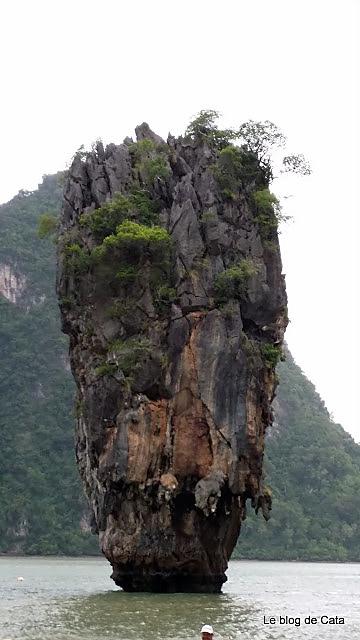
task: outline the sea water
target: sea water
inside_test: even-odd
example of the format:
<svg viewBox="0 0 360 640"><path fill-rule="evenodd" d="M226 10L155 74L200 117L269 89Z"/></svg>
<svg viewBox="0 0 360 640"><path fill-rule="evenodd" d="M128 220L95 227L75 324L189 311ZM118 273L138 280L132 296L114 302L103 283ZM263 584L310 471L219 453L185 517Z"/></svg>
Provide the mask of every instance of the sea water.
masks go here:
<svg viewBox="0 0 360 640"><path fill-rule="evenodd" d="M344 564L231 561L228 572L228 581L224 586L222 594L170 594L126 593L118 589L110 579L110 565L101 558L12 558L0 557L0 640L186 640L199 640L201 624L212 624L215 631L214 640L288 640L292 639L341 640L357 640L360 636L360 564Z"/></svg>

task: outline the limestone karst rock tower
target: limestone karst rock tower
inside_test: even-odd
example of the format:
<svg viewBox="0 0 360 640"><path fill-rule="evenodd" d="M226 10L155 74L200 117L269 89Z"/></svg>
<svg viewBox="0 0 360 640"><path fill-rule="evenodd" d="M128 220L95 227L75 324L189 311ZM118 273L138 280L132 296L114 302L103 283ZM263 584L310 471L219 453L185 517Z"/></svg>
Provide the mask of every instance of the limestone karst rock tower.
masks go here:
<svg viewBox="0 0 360 640"><path fill-rule="evenodd" d="M221 591L227 563L238 536L247 498L267 515L271 500L261 481L265 429L271 421L271 403L276 385L274 369L286 326L286 296L273 206L257 195L268 193L268 180L257 158L249 151L206 136L169 137L166 143L144 123L136 129L137 143L128 138L121 145L97 143L91 153L76 153L65 184L59 245L58 292L64 332L70 336L71 367L78 387L76 445L77 463L94 516L102 550L112 565L114 582L127 590L182 591Z"/></svg>

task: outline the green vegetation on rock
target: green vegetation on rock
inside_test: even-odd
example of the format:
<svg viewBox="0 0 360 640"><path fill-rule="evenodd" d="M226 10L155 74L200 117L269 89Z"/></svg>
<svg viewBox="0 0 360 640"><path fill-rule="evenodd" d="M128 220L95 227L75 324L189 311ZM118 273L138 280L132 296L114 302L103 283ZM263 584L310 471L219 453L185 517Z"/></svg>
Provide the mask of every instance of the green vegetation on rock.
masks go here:
<svg viewBox="0 0 360 640"><path fill-rule="evenodd" d="M123 285L133 284L139 275L139 270L137 266L131 265L122 265L116 273L116 277Z"/></svg>
<svg viewBox="0 0 360 640"><path fill-rule="evenodd" d="M258 161L256 155L250 151L232 144L225 147L219 153L214 169L214 174L221 190L222 195L231 200L235 199L241 189L266 185L266 177L264 176Z"/></svg>
<svg viewBox="0 0 360 640"><path fill-rule="evenodd" d="M147 186L150 187L156 179L165 180L170 174L170 168L167 155L168 155L166 145L157 144L152 140L146 138L130 145L130 151L134 156L136 161L135 166Z"/></svg>
<svg viewBox="0 0 360 640"><path fill-rule="evenodd" d="M273 235L273 231L277 229L280 222L286 221L290 218L284 215L278 198L267 188L263 188L252 193L252 198L255 214L255 218L258 223L261 237L267 243Z"/></svg>
<svg viewBox="0 0 360 640"><path fill-rule="evenodd" d="M92 255L95 261L102 261L112 250L118 250L121 254L124 260L129 260L138 259L145 254L154 255L154 253L164 251L167 256L171 245L171 239L169 233L161 227L157 226L149 227L130 220L124 220L116 229L115 233L106 237L101 244L93 250Z"/></svg>
<svg viewBox="0 0 360 640"><path fill-rule="evenodd" d="M70 241L70 243L65 244L64 249L64 258L65 268L68 273L74 275L79 275L85 273L89 269L91 262L90 255L88 251L78 243L74 243Z"/></svg>
<svg viewBox="0 0 360 640"><path fill-rule="evenodd" d="M216 278L214 283L215 297L216 303L220 305L224 304L232 299L240 300L246 295L248 283L250 279L258 274L258 268L255 262L249 258L244 259L238 264L232 266L220 273Z"/></svg>
<svg viewBox="0 0 360 640"><path fill-rule="evenodd" d="M116 372L117 372L119 367L117 367L116 363L110 362L106 362L101 364L95 368L95 374L100 377L108 375L112 375Z"/></svg>
<svg viewBox="0 0 360 640"><path fill-rule="evenodd" d="M246 193L249 198L249 203L255 210L255 214L263 241L271 241L279 223L289 219L282 211L279 200L270 192L268 187L274 178L273 165L271 155L274 149L285 146L286 138L277 126L270 121L256 121L250 120L241 124L238 129L219 129L217 122L220 116L219 112L212 110L202 110L189 125L185 133L185 140L206 142L214 151L215 161L213 167L213 171L223 197L230 201L235 200L241 192ZM310 166L303 154L292 154L283 157L281 173L293 172L302 175L308 175L312 172Z"/></svg>
<svg viewBox="0 0 360 640"><path fill-rule="evenodd" d="M159 226L146 226L130 220L126 220L116 227L115 233L105 238L102 243L93 249L91 259L94 264L105 265L105 275L109 277L109 272L113 272L118 282L125 286L134 284L142 278L147 278L155 299L160 303L159 288L164 286L163 295L169 295L171 287L170 268L171 238L167 230ZM165 288L169 291L165 294ZM132 294L137 296L136 291Z"/></svg>
<svg viewBox="0 0 360 640"><path fill-rule="evenodd" d="M123 340L117 339L109 346L108 353L109 357L113 359L118 369L121 369L125 377L131 377L142 364L143 360L151 356L152 351L154 347L149 338L138 336Z"/></svg>
<svg viewBox="0 0 360 640"><path fill-rule="evenodd" d="M237 133L231 129L219 129L216 123L220 116L219 112L212 110L202 110L197 115L189 124L185 133L185 139L195 140L196 141L200 140L207 143L209 146L220 149L228 145L231 140L237 138Z"/></svg>
<svg viewBox="0 0 360 640"><path fill-rule="evenodd" d="M176 289L172 287L167 284L159 284L155 289L155 296L154 294L155 301L155 305L157 310L160 314L167 310L170 304L175 301L176 297Z"/></svg>
<svg viewBox="0 0 360 640"><path fill-rule="evenodd" d="M259 216L262 214L266 215L275 212L279 206L279 202L276 196L270 192L268 188L259 190L255 191L252 195L253 199L255 205Z"/></svg>
<svg viewBox="0 0 360 640"><path fill-rule="evenodd" d="M271 343L266 343L261 345L261 353L267 366L270 367L276 367L276 366L281 358L282 354L282 349L278 346Z"/></svg>
<svg viewBox="0 0 360 640"><path fill-rule="evenodd" d="M114 233L118 225L128 219L132 219L140 224L150 226L158 223L158 214L156 205L145 190L135 189L128 195L117 193L111 201L105 203L100 207L93 211L82 214L81 219L81 224L88 227L100 243L105 237Z"/></svg>
<svg viewBox="0 0 360 640"><path fill-rule="evenodd" d="M168 177L170 173L170 169L167 162L166 158L159 155L154 158L147 158L142 161L139 166L139 170L143 173L145 177L146 183L150 184L154 182L155 179L164 179Z"/></svg>
<svg viewBox="0 0 360 640"><path fill-rule="evenodd" d="M125 316L129 315L129 319L133 322L133 319L136 307L135 301L128 297L121 300L116 300L107 310L107 314L109 318L115 319L119 319L123 320Z"/></svg>

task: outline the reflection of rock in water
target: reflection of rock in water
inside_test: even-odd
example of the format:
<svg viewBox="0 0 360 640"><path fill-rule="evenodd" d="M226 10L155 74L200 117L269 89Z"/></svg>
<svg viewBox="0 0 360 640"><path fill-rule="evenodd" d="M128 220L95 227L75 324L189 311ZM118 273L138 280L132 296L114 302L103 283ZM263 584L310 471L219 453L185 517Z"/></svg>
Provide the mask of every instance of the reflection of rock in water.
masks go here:
<svg viewBox="0 0 360 640"><path fill-rule="evenodd" d="M151 639L166 640L199 640L199 631L203 623L210 621L216 632L216 640L247 639L246 632L254 632L256 628L254 620L261 619L261 611L254 606L239 602L237 596L229 594L216 595L208 594L130 594L122 592L110 592L106 594L74 599L62 602L62 612L56 624L63 624L64 631L70 628L75 637L88 633L88 638L107 638L111 640L145 640Z"/></svg>
<svg viewBox="0 0 360 640"><path fill-rule="evenodd" d="M113 566L113 580L128 591L220 591L228 561L238 536L247 498L266 515L271 501L262 484L262 465L265 429L271 421L271 403L275 386L274 359L281 343L286 322L286 298L275 221L265 229L254 210L252 191L267 188L267 181L253 157L247 158L247 171L232 197L225 196L215 178L214 168L220 152L204 142L169 138L166 144L144 124L137 128L138 144L100 145L84 158L75 156L65 188L59 259L58 288L64 331L70 335L71 366L78 388L77 462L94 515L94 529L99 532L102 550ZM156 167L156 175L149 179L149 172Z"/></svg>

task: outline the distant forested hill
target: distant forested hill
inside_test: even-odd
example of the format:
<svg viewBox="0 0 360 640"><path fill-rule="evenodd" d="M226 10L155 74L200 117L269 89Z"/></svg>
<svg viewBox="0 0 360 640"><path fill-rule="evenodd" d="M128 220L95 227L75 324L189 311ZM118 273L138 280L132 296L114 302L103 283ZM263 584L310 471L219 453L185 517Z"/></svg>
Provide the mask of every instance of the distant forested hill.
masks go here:
<svg viewBox="0 0 360 640"><path fill-rule="evenodd" d="M288 352L286 362L280 364L278 368L280 383L275 403L276 421L267 437L265 469L267 473L267 483L272 487L273 501L272 518L267 522L249 512L233 557L269 559L360 561L360 448L340 425L333 423L322 401L311 382L305 377Z"/></svg>
<svg viewBox="0 0 360 640"><path fill-rule="evenodd" d="M0 207L0 468L0 552L21 552L38 554L67 553L86 553L97 548L95 538L80 529L85 527L84 516L86 509L75 466L73 440L73 402L74 386L67 364L67 340L61 333L56 299L54 293L55 263L55 246L50 240L42 241L36 236L39 214L59 209L61 191L57 176L47 176L38 190L32 193L21 192L8 203Z"/></svg>
<svg viewBox="0 0 360 640"><path fill-rule="evenodd" d="M97 553L97 539L89 533L85 503L75 465L73 446L73 405L74 385L67 362L67 341L61 334L54 289L55 267L55 245L50 239L40 240L37 235L38 218L43 213L59 211L61 196L59 175L45 177L37 191L20 193L8 203L0 206L0 408L0 553L65 554ZM280 385L276 402L276 421L267 439L267 483L273 491L273 515L269 523L249 512L235 552L235 557L269 559L360 560L360 448L340 426L333 423L316 391L288 354L287 361L279 366Z"/></svg>

